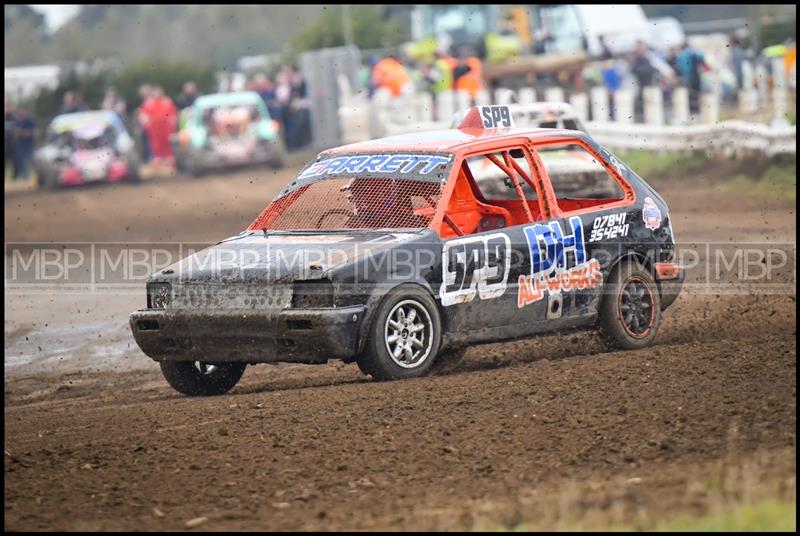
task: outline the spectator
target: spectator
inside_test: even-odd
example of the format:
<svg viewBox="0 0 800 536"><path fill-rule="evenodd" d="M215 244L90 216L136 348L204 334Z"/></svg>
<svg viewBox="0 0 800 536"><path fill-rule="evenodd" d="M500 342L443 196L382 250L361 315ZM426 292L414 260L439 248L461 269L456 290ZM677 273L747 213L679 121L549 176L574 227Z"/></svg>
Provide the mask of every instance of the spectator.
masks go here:
<svg viewBox="0 0 800 536"><path fill-rule="evenodd" d="M423 63L420 68L419 77L419 86L422 91L426 93L430 93L434 98L436 94L436 86L441 76L437 68L433 65Z"/></svg>
<svg viewBox="0 0 800 536"><path fill-rule="evenodd" d="M606 35L600 35L599 40L599 44L601 48L601 52L598 58L600 60L608 60L613 59L614 55L606 42Z"/></svg>
<svg viewBox="0 0 800 536"><path fill-rule="evenodd" d="M274 105L275 115L275 119L281 124L282 130L285 136L285 130L288 111L287 109L291 98L291 85L290 76L285 67L283 67L276 76Z"/></svg>
<svg viewBox="0 0 800 536"><path fill-rule="evenodd" d="M276 99L275 86L264 73L258 73L253 79L253 90L259 94L267 107L270 117L281 123L280 111L278 109Z"/></svg>
<svg viewBox="0 0 800 536"><path fill-rule="evenodd" d="M72 91L68 91L64 93L61 113L64 114L80 112L86 110L86 107L79 93Z"/></svg>
<svg viewBox="0 0 800 536"><path fill-rule="evenodd" d="M603 84L611 97L609 114L612 121L616 119L617 108L616 103L616 92L622 88L622 75L621 62L609 61L609 65L601 68L600 73Z"/></svg>
<svg viewBox="0 0 800 536"><path fill-rule="evenodd" d="M745 58L745 51L738 36L732 35L729 40L731 64L731 67L736 79L736 85L737 89L742 89L744 86L743 73L743 65Z"/></svg>
<svg viewBox="0 0 800 536"><path fill-rule="evenodd" d="M187 81L182 86L182 91L176 99L175 104L179 110L182 110L191 106L192 106L198 95L196 84L192 81Z"/></svg>
<svg viewBox="0 0 800 536"><path fill-rule="evenodd" d="M689 90L690 109L693 114L699 112L699 98L702 87L701 85L702 81L701 76L703 70L708 68L702 53L692 48L685 42L682 47L676 58L677 69L684 83Z"/></svg>
<svg viewBox="0 0 800 536"><path fill-rule="evenodd" d="M473 104L482 86L480 74L480 67L479 63L475 63L477 59L470 58L468 59L460 58L453 72L453 79L454 89L458 91L464 91L468 93Z"/></svg>
<svg viewBox="0 0 800 536"><path fill-rule="evenodd" d="M152 156L149 139L146 126L147 117L140 113L145 104L150 100L152 93L152 88L149 84L144 84L139 87L138 93L141 103L136 115L137 119L136 126L137 134L141 147L142 163L148 163Z"/></svg>
<svg viewBox="0 0 800 536"><path fill-rule="evenodd" d="M12 167L12 171L13 173L14 150L14 128L15 116L13 108L9 101L5 101L4 141L5 148L4 169L4 176L7 171L10 164Z"/></svg>
<svg viewBox="0 0 800 536"><path fill-rule="evenodd" d="M25 107L18 107L15 116L13 125L14 175L14 179L26 179L29 175L30 165L34 151L34 143L35 123Z"/></svg>
<svg viewBox="0 0 800 536"><path fill-rule="evenodd" d="M290 83L292 87L293 94L299 98L306 98L307 94L307 88L305 80L302 74L296 65L289 66Z"/></svg>
<svg viewBox="0 0 800 536"><path fill-rule="evenodd" d="M171 136L175 132L177 124L177 110L172 100L165 95L161 87L154 87L150 97L142 106L139 113L140 117L148 136L152 159L157 167L164 165L168 167L174 167L174 157Z"/></svg>
<svg viewBox="0 0 800 536"><path fill-rule="evenodd" d="M434 62L434 66L437 71L438 77L435 84L433 86L434 93L438 93L441 91L451 90L453 86L453 71L458 62L455 59L436 51L436 58Z"/></svg>
<svg viewBox="0 0 800 536"><path fill-rule="evenodd" d="M637 41L636 46L631 64L631 72L636 80L638 85L636 104L636 113L641 113L643 110L643 92L644 88L653 85L656 70L650 60L647 48L642 41Z"/></svg>
<svg viewBox="0 0 800 536"><path fill-rule="evenodd" d="M101 106L103 110L115 111L122 121L125 121L126 108L126 104L123 98L118 93L115 87L109 87L105 93L104 99Z"/></svg>
<svg viewBox="0 0 800 536"><path fill-rule="evenodd" d="M639 85L640 91L645 87L653 85L654 78L656 71L650 60L647 48L642 41L637 41L633 59L631 66L631 71Z"/></svg>
<svg viewBox="0 0 800 536"><path fill-rule="evenodd" d="M308 145L311 141L310 104L306 96L306 84L303 75L296 66L292 66L287 69L290 87L290 100L285 108L286 144L288 150L296 150Z"/></svg>
<svg viewBox="0 0 800 536"><path fill-rule="evenodd" d="M372 98L375 92L378 88L375 80L373 75L376 66L380 61L377 56L371 56L368 61L368 67L367 82L368 98Z"/></svg>
<svg viewBox="0 0 800 536"><path fill-rule="evenodd" d="M376 88L383 88L388 89L392 96L398 96L411 85L411 79L404 65L394 56L388 56L377 63L374 67L372 73L372 80Z"/></svg>
<svg viewBox="0 0 800 536"><path fill-rule="evenodd" d="M372 96L369 93L370 79L369 81L371 68L366 65L362 63L363 64L359 64L355 77L356 81L354 90L358 92L365 90L367 90L368 96Z"/></svg>

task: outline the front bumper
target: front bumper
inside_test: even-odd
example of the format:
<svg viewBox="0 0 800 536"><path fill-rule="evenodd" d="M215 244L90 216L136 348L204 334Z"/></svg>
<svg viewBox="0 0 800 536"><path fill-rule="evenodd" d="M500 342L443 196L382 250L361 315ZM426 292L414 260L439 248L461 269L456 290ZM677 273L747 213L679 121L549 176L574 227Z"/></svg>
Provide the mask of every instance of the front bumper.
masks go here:
<svg viewBox="0 0 800 536"><path fill-rule="evenodd" d="M135 340L145 354L157 361L183 361L200 360L208 363L239 361L251 363L286 362L323 363L332 358L346 359L356 354L360 327L365 315L365 305L338 308L259 311L227 311L163 310L149 309L136 311L130 315L130 324Z"/></svg>
<svg viewBox="0 0 800 536"><path fill-rule="evenodd" d="M205 169L215 169L235 166L258 165L272 162L278 159L281 155L281 149L277 142L270 142L257 145L251 153L239 156L227 156L209 148L206 148L195 151L192 157L198 165Z"/></svg>

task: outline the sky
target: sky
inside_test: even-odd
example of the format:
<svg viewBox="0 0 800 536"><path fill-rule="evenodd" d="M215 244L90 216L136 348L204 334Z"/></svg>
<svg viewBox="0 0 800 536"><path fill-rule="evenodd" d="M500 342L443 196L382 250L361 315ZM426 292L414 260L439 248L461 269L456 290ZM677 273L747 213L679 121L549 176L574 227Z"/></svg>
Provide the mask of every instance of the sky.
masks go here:
<svg viewBox="0 0 800 536"><path fill-rule="evenodd" d="M73 16L79 11L79 5L29 5L34 9L44 14L45 16L49 31L53 31L57 29L69 20Z"/></svg>

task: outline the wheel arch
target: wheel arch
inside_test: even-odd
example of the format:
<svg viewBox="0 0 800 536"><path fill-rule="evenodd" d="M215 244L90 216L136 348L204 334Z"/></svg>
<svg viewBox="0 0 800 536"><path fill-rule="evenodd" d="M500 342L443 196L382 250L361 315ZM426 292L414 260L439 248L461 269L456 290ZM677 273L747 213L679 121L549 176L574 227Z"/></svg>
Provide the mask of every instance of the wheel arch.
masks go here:
<svg viewBox="0 0 800 536"><path fill-rule="evenodd" d="M622 262L626 260L635 260L641 264L655 279L655 273L651 259L645 254L639 251L632 250L624 253L617 257L609 267L608 274L611 274L616 267Z"/></svg>
<svg viewBox="0 0 800 536"><path fill-rule="evenodd" d="M417 288L429 296L435 304L436 312L439 316L440 324L442 328L441 340L444 341L444 335L446 331L446 321L443 309L440 301L430 285L427 281L410 280L400 282L388 289L377 292L373 292L367 300L367 309L363 320L359 329L359 334L356 355L361 354L364 350L369 332L378 310L390 294L402 286L408 286Z"/></svg>

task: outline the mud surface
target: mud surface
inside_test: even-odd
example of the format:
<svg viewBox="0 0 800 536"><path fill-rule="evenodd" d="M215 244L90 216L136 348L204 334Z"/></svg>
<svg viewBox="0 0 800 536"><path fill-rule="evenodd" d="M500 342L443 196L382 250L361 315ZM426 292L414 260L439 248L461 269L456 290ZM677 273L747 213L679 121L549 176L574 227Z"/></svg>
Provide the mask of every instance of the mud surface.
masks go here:
<svg viewBox="0 0 800 536"><path fill-rule="evenodd" d="M625 522L644 527L671 515L711 512L729 502L764 495L794 498L796 437L796 295L685 294L667 311L654 348L610 354L590 332L472 348L459 369L434 377L379 384L364 378L353 364L252 366L229 396L193 400L176 394L163 381L156 365L138 351L126 328L127 313L143 304L143 296L106 294L5 297L5 527L12 530L179 529L488 529L525 522L530 528L557 529ZM197 180L180 177L141 184L6 196L5 241L215 241L243 229L292 174L289 170L278 173L251 171ZM682 180L657 186L671 205L674 229L680 240L795 242L794 202L744 195L707 183Z"/></svg>

